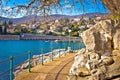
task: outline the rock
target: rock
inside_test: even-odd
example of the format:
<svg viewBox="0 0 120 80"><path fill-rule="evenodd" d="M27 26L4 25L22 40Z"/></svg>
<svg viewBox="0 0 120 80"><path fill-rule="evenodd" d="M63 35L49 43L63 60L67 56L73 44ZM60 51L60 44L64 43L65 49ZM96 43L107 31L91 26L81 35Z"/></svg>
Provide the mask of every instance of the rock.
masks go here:
<svg viewBox="0 0 120 80"><path fill-rule="evenodd" d="M111 45L112 35L111 36L112 32L112 28L113 29L111 25L110 26L111 22L110 20L106 20L106 21L99 22L99 23L89 29L84 32L83 31L82 37L84 44L85 42L86 49L90 50L91 51L96 51L94 52L98 53L102 55L103 54L107 54L108 57L112 52L111 53L112 47L111 48L112 43Z"/></svg>
<svg viewBox="0 0 120 80"><path fill-rule="evenodd" d="M116 30L116 32L113 37L114 49L116 50L120 50L120 28Z"/></svg>
<svg viewBox="0 0 120 80"><path fill-rule="evenodd" d="M107 80L108 79L113 79L119 77L120 77L120 56L116 56L116 59L114 59L114 64L111 65L107 67L107 71L105 76Z"/></svg>
<svg viewBox="0 0 120 80"><path fill-rule="evenodd" d="M110 65L114 63L114 61L112 57L107 57L103 59L102 60L102 64L106 65L106 66Z"/></svg>
<svg viewBox="0 0 120 80"><path fill-rule="evenodd" d="M97 60L93 60L89 63L91 71L92 69L96 69L98 67L99 61Z"/></svg>
<svg viewBox="0 0 120 80"><path fill-rule="evenodd" d="M67 80L86 80L86 79L85 77L81 77L74 75L70 74L67 76ZM91 80L89 79L87 79L87 80Z"/></svg>
<svg viewBox="0 0 120 80"><path fill-rule="evenodd" d="M74 63L71 68L70 71L71 75L75 76L73 77L75 78L71 80L120 80L120 27L115 25L118 25L116 24L110 20L106 20L98 23L89 29L83 32L82 37L84 43L86 47L86 49L82 49L76 54ZM84 77L84 79L80 79L80 77Z"/></svg>
<svg viewBox="0 0 120 80"><path fill-rule="evenodd" d="M106 67L104 66L99 67L101 68L91 70L91 75L92 73L93 80L105 80Z"/></svg>
<svg viewBox="0 0 120 80"><path fill-rule="evenodd" d="M100 56L96 53L94 51L90 51L86 50L89 52L86 52L86 53L88 59L87 60L86 67L90 70L94 68L96 68L99 63Z"/></svg>
<svg viewBox="0 0 120 80"><path fill-rule="evenodd" d="M41 60L40 62L41 58L42 57L37 57L31 60L31 67L34 67L40 64Z"/></svg>
<svg viewBox="0 0 120 80"><path fill-rule="evenodd" d="M115 78L117 79L110 79L113 80L120 80L120 78Z"/></svg>
<svg viewBox="0 0 120 80"><path fill-rule="evenodd" d="M94 80L92 76L87 76L86 75L85 80ZM82 80L81 78L80 80Z"/></svg>
<svg viewBox="0 0 120 80"><path fill-rule="evenodd" d="M99 60L100 59L100 55L93 51L90 51L86 49L86 51L84 52L86 56L89 60Z"/></svg>
<svg viewBox="0 0 120 80"><path fill-rule="evenodd" d="M26 62L23 64L22 63L21 69L28 69L28 64L30 63Z"/></svg>
<svg viewBox="0 0 120 80"><path fill-rule="evenodd" d="M82 76L82 77L90 75L90 71L85 67L80 67L76 72L77 77L78 76Z"/></svg>
<svg viewBox="0 0 120 80"><path fill-rule="evenodd" d="M70 68L70 73L74 74L75 75L79 75L84 76L85 75L89 75L89 73L90 73L88 68L86 66L87 61L87 57L85 53L86 51L87 50L83 49L81 50L76 54L75 59L75 63L73 64L71 70Z"/></svg>
<svg viewBox="0 0 120 80"><path fill-rule="evenodd" d="M70 74L67 76L67 80L77 80L77 76L75 75Z"/></svg>
<svg viewBox="0 0 120 80"><path fill-rule="evenodd" d="M112 52L112 56L120 56L120 51L118 50L113 50Z"/></svg>
<svg viewBox="0 0 120 80"><path fill-rule="evenodd" d="M68 52L72 52L72 48L70 47L68 47Z"/></svg>

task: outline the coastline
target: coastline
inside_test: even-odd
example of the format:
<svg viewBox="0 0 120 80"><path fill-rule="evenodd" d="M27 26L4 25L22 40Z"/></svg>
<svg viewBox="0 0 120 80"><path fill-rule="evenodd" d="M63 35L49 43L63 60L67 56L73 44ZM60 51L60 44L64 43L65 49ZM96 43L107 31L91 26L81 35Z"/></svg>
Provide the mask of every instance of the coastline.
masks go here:
<svg viewBox="0 0 120 80"><path fill-rule="evenodd" d="M68 43L69 42L57 42L51 41L35 40L1 40L0 43L2 46L0 50L2 54L3 52L4 54L2 55L1 53L1 56L0 57L3 57L2 59L0 58L1 60L1 61L6 60L9 58L11 57L9 56L14 56L14 61L13 59L14 65L15 66L19 64L21 64L28 59L28 55L27 55L29 51L33 54L31 54L31 59L33 55L40 55L40 53L44 53L42 54L47 53L48 53L56 49L65 49L63 48L67 49ZM76 50L81 48L84 47L83 43L81 42L71 42L71 44L70 44L73 50ZM0 73L2 73L6 72L6 70L10 68L10 67L9 63L6 62L4 63L1 65L0 64L1 69L0 67ZM9 75L5 74L7 75L5 75L2 77L0 77L0 79L9 80L8 77L9 79ZM50 54L47 54L47 55L45 54L44 59L46 58L51 59ZM58 50L57 52L58 56L57 54L55 57L59 56ZM16 55L19 58L15 58ZM43 61L46 62L47 60L47 59ZM38 65L39 63L41 61L38 61ZM61 55L63 54L60 51ZM14 66L14 70L16 70L15 68ZM37 60L37 59L38 58L34 59ZM40 51L43 50L42 52ZM50 56L46 56L48 55L49 55ZM24 55L25 53L25 57ZM36 64L36 61L35 62Z"/></svg>
<svg viewBox="0 0 120 80"><path fill-rule="evenodd" d="M49 62L52 61L54 60L52 59L60 58L60 57L68 55L68 54L73 52L77 52L77 50L74 50L74 51L67 49L69 50L65 50L64 48L62 49L56 49L51 51L47 53L37 55L33 55L30 61L30 65L32 69L33 68L39 65L44 65L44 64ZM21 64L16 67L16 71L14 73L15 78L16 77L20 74L21 74L28 69L28 63L29 65L28 60L27 60L25 61Z"/></svg>
<svg viewBox="0 0 120 80"><path fill-rule="evenodd" d="M58 36L46 35L32 34L22 34L20 35L0 35L0 40L40 40L51 41L55 41L55 42L59 41L66 42L70 41L77 42L82 42L82 41L81 37L70 37L70 38L69 40L69 36Z"/></svg>

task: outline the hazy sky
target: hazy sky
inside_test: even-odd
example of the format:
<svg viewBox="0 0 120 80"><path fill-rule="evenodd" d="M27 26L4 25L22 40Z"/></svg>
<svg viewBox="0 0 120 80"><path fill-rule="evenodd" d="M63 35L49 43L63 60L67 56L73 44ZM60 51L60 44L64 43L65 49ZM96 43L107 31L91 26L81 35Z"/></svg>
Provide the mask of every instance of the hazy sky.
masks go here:
<svg viewBox="0 0 120 80"><path fill-rule="evenodd" d="M58 9L57 8L57 13L56 12L54 9L53 9L51 13L54 14L59 14L72 15L77 15L85 13L99 12L104 13L108 13L109 12L107 8L103 5L101 0L97 0L96 4L92 1L94 0L83 0L86 2L82 4L79 2L73 2L73 0L61 0L60 5L61 5L61 9L60 10ZM31 1L29 0L11 0L7 3L8 4L4 6L4 9L10 9L8 8L13 7L17 5L23 5L24 3L24 5L29 3ZM22 15L17 14L16 17L20 17L24 15ZM5 14L3 15L2 13L3 16L8 16ZM23 13L24 14L24 10Z"/></svg>

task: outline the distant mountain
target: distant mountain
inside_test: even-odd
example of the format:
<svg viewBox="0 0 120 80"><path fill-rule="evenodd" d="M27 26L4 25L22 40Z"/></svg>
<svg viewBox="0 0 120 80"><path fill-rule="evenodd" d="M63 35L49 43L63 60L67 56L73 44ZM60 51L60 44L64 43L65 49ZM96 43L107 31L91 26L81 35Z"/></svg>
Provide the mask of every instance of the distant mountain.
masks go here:
<svg viewBox="0 0 120 80"><path fill-rule="evenodd" d="M45 19L48 20L53 20L63 18L76 18L84 16L82 17L89 17L100 16L107 15L103 13L85 13L87 14L75 15L71 16L69 15L65 15L57 14L51 15L45 18L46 17L40 16L36 16L32 15L26 16L19 18L14 18L10 19L12 20L14 24L18 24L23 23L35 21L44 21ZM0 17L0 20L5 21L9 21L10 18L2 17Z"/></svg>

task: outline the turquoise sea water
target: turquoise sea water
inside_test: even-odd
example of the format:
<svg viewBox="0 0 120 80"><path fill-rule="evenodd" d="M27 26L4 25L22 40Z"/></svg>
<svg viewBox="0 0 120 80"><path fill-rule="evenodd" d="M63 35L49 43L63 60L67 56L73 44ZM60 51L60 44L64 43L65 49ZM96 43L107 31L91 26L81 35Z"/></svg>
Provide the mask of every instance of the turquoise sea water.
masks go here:
<svg viewBox="0 0 120 80"><path fill-rule="evenodd" d="M39 50L42 49L44 49L44 53L46 53L52 50L51 49L51 48L56 49L60 48L64 48L67 49L69 43L67 42L59 42L49 41L33 40L1 40L0 43L0 62L7 59L11 56L18 56L22 54L27 54L28 51L31 51L33 56L34 55L40 54ZM80 49L84 47L84 44L81 42L71 42L70 45L71 48L75 50ZM0 63L0 73L4 72L9 69L9 61L8 61L4 63ZM16 58L15 60L14 58L14 66L15 66L21 63L26 60L27 60L27 55L24 55L26 56ZM3 76L1 77L0 75L0 80L9 80L9 78Z"/></svg>

